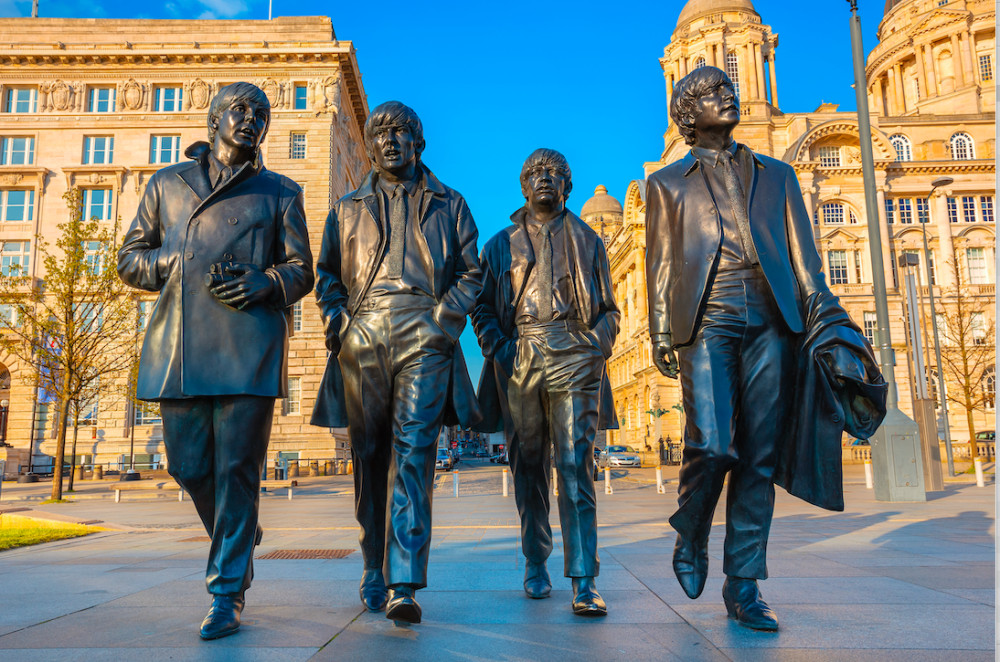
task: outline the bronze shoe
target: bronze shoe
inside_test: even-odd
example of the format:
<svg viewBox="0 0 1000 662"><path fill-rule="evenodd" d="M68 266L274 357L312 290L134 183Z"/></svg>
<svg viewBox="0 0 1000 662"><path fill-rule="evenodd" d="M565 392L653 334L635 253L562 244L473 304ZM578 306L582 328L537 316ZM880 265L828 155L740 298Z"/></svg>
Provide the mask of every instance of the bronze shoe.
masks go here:
<svg viewBox="0 0 1000 662"><path fill-rule="evenodd" d="M733 577L727 577L723 586L722 593L729 617L735 619L741 626L760 631L777 631L778 623L775 613L761 597L756 579Z"/></svg>
<svg viewBox="0 0 1000 662"><path fill-rule="evenodd" d="M421 622L422 611L414 596L415 591L411 586L403 585L397 585L389 589L388 601L386 605L386 618L404 624L416 624Z"/></svg>
<svg viewBox="0 0 1000 662"><path fill-rule="evenodd" d="M529 598L536 599L543 599L549 597L552 589L551 581L544 562L540 563L529 562L526 563L525 577L523 584L524 589Z"/></svg>
<svg viewBox="0 0 1000 662"><path fill-rule="evenodd" d="M673 568L676 576L682 588L687 596L692 599L698 598L703 591L707 579L708 563L707 540L700 543L686 539L678 533L673 556Z"/></svg>
<svg viewBox="0 0 1000 662"><path fill-rule="evenodd" d="M384 580L381 568L366 568L362 577L359 592L361 600L365 607L370 611L376 612L380 611L385 607L387 599L387 589Z"/></svg>
<svg viewBox="0 0 1000 662"><path fill-rule="evenodd" d="M574 594L574 598L572 603L572 607L574 614L585 616L605 616L607 613L606 603L596 589L594 577L582 577L578 578L572 578L572 583Z"/></svg>
<svg viewBox="0 0 1000 662"><path fill-rule="evenodd" d="M224 595L214 595L212 605L201 625L200 635L202 639L209 640L216 639L236 633L240 628L241 613L244 606L244 600L240 594L228 594Z"/></svg>

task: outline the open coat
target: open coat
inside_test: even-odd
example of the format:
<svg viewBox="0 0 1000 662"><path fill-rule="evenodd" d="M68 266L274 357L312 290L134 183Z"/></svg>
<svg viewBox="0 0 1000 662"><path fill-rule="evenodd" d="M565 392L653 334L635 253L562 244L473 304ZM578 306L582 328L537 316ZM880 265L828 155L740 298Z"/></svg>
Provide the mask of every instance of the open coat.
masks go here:
<svg viewBox="0 0 1000 662"><path fill-rule="evenodd" d="M483 273L483 287L471 318L485 358L478 393L478 400L484 419L475 429L485 432L498 432L503 430L501 394L506 394L506 383L509 378L494 359L498 351L504 351L504 344L517 342L515 323L517 307L535 263L534 251L525 226L525 211L523 207L510 217L513 224L495 235L484 247L481 258ZM563 237L573 279L576 306L595 343L606 358L610 357L618 328L620 313L613 296L608 258L603 243L597 234L567 209ZM605 365L602 375L599 429L618 429L610 383Z"/></svg>
<svg viewBox="0 0 1000 662"><path fill-rule="evenodd" d="M151 177L118 255L118 273L132 287L160 293L148 321L138 372L137 398L151 400L228 395L285 396L287 388L287 308L308 293L314 281L301 189L293 180L247 162L225 183L213 190L207 175L208 143L193 144L185 153L195 160L161 168ZM211 264L229 261L251 263L268 272L278 287L268 301L239 310L219 302L204 283Z"/></svg>

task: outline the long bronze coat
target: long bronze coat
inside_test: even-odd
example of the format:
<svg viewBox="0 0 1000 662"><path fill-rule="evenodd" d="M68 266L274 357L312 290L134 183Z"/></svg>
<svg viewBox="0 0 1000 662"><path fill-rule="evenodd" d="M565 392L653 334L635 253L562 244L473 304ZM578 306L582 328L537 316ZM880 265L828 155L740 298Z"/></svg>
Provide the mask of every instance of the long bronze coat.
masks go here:
<svg viewBox="0 0 1000 662"><path fill-rule="evenodd" d="M380 216L373 169L359 188L338 201L327 217L317 269L316 295L327 329L327 346L331 351L310 423L324 427L346 427L348 419L344 399L343 380L337 356L339 340L363 301L375 277L380 259L386 249L386 236ZM460 424L467 427L479 420L480 415L461 347L457 342L481 287L481 274L477 253L478 232L467 204L458 192L444 185L421 163L427 191L422 200L419 222L424 243L416 246L423 254L425 264L433 264L432 283L437 304L433 310L433 319L455 343L450 384L441 386L450 390L449 404L445 416L445 425Z"/></svg>
<svg viewBox="0 0 1000 662"><path fill-rule="evenodd" d="M704 299L710 273L722 240L722 227L711 192L695 157L689 152L686 156L651 175L647 181L646 214L648 311L651 334L671 333L673 346L686 345L694 338L700 305ZM752 180L747 192L751 236L759 256L760 265L783 318L790 331L801 334L804 330L803 302L815 293L829 293L813 236L812 227L793 168L782 161L751 152L754 160Z"/></svg>
<svg viewBox="0 0 1000 662"><path fill-rule="evenodd" d="M533 248L525 224L525 212L523 208L511 216L513 224L495 235L484 247L481 258L483 270L483 288L472 316L473 324L485 357L478 393L483 419L476 429L485 432L503 431L500 398L506 391L506 377L497 369L493 357L505 342L516 341L515 320L517 307L536 261ZM567 209L563 236L573 278L575 303L595 342L606 358L610 356L618 328L620 313L614 299L607 255L599 235ZM605 365L602 375L599 429L618 429L610 383Z"/></svg>
<svg viewBox="0 0 1000 662"><path fill-rule="evenodd" d="M161 168L151 178L118 255L118 271L123 281L139 289L161 292L148 321L138 373L137 397L147 400L225 395L285 396L287 388L287 343L286 309L309 292L314 281L301 188L289 178L248 163L214 191L207 176L208 143L196 143L185 153L195 160ZM269 301L238 310L222 303L212 295L204 281L211 264L226 261L251 263L270 273L281 286Z"/></svg>

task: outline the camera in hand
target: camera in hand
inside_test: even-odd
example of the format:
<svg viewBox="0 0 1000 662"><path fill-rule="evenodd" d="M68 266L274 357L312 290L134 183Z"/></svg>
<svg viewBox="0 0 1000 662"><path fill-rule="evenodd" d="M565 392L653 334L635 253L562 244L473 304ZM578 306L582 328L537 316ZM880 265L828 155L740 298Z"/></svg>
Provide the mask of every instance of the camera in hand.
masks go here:
<svg viewBox="0 0 1000 662"><path fill-rule="evenodd" d="M211 288L234 279L244 274L244 270L238 267L232 262L212 263L204 280L206 287Z"/></svg>

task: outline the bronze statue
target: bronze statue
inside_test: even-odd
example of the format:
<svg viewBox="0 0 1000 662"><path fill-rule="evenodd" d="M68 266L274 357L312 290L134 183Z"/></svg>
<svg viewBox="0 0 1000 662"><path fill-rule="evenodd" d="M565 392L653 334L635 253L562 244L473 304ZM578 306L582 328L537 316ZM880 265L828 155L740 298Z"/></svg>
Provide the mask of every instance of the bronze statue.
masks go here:
<svg viewBox="0 0 1000 662"><path fill-rule="evenodd" d="M420 623L422 613L414 592L425 586L431 531L431 501L437 442L442 425L460 424L467 427L479 419L479 411L458 339L480 289L481 274L477 254L477 228L462 195L442 184L420 160L424 144L421 120L412 109L394 100L372 109L364 129L366 147L374 166L358 189L337 202L327 218L317 270L316 296L326 324L326 345L330 353L311 423L325 427L348 427L354 466L356 516L361 526L360 542L365 565L359 590L363 604L371 611L386 609L386 617L400 623Z"/></svg>
<svg viewBox="0 0 1000 662"><path fill-rule="evenodd" d="M603 242L595 232L564 206L572 187L570 167L563 155L551 149L537 149L525 160L520 177L526 204L511 216L513 224L493 237L482 250L483 288L473 314L473 322L485 359L478 396L484 414L483 431L505 431L522 533L522 547L526 560L524 590L530 598L547 598L552 587L545 563L553 548L549 519L549 467L554 453L559 488L559 512L564 544L564 574L572 579L574 613L603 616L608 610L594 583L599 571L593 448L598 429L617 428L606 362L617 334L620 314L613 298L608 260Z"/></svg>
<svg viewBox="0 0 1000 662"><path fill-rule="evenodd" d="M212 100L208 115L209 142L196 142L184 152L192 161L163 168L151 177L117 259L120 277L135 288L161 292L146 329L138 372L137 398L160 402L169 473L190 494L211 541L206 581L214 602L200 629L205 640L231 635L239 629L245 591L251 583L253 549L262 536L258 523L259 485L271 429L275 398L286 396L287 310L311 289L314 279L300 187L291 180L263 168L258 150L270 123L270 106L263 91L242 81L223 87Z"/></svg>
<svg viewBox="0 0 1000 662"><path fill-rule="evenodd" d="M871 435L884 417L886 389L869 344L829 290L794 170L784 162L758 154L731 139L741 113L733 84L723 71L706 65L685 76L676 86L669 111L692 152L650 176L647 185L647 276L650 330L655 364L664 375L681 380L686 423L677 512L669 519L677 534L672 567L684 591L693 600L703 591L708 569L707 543L715 508L728 472L723 598L730 616L751 629L777 630L777 616L761 598L757 580L767 578L766 547L773 511L775 482L807 501L835 510L843 510L840 440L843 429L863 439Z"/></svg>

